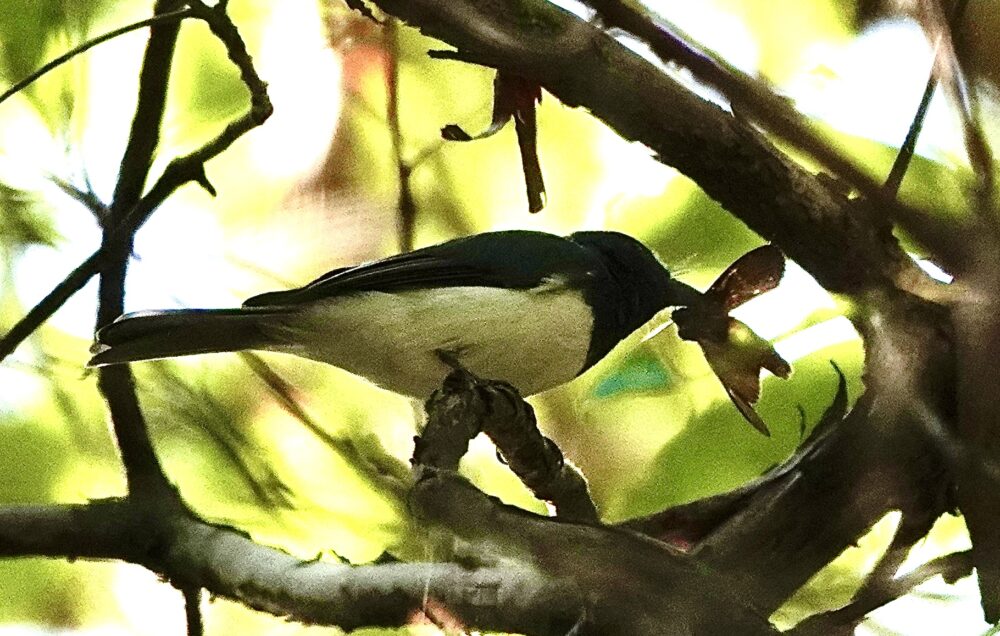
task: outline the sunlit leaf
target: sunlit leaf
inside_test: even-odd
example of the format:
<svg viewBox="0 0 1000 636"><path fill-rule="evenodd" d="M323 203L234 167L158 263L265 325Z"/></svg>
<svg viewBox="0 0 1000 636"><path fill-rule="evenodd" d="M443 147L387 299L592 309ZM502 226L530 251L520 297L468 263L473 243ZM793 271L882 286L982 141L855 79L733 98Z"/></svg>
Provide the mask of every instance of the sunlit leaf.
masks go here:
<svg viewBox="0 0 1000 636"><path fill-rule="evenodd" d="M0 217L0 242L7 250L14 247L37 244L54 247L59 237L49 215L42 213L42 202L32 193L20 191L0 183L0 205L3 209L3 213Z"/></svg>
<svg viewBox="0 0 1000 636"><path fill-rule="evenodd" d="M597 382L592 391L593 397L604 398L647 391L665 390L673 383L670 373L659 358L641 351L629 356L607 375Z"/></svg>

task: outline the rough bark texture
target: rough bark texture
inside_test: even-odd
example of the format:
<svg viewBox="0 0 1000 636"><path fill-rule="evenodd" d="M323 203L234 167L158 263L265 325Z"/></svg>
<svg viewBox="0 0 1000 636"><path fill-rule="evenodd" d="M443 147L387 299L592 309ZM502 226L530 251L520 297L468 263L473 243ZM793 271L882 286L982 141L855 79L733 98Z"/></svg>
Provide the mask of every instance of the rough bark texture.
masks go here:
<svg viewBox="0 0 1000 636"><path fill-rule="evenodd" d="M996 265L987 240L969 273L973 294L951 314L909 293L934 287L895 241L886 211L847 196L786 157L745 121L699 98L592 24L539 0L373 0L378 7L458 49L443 56L489 65L539 84L568 105L584 107L626 138L646 144L663 163L676 167L760 235L776 244L829 290L850 296L858 305L854 320L866 341L866 392L847 415L843 387L819 430L789 463L740 490L613 528L598 524L585 485L534 427L532 410L506 387L467 377L453 378L428 404L428 427L416 446L416 481L408 501L413 518L426 524L460 566L446 563L348 565L301 561L193 517L165 486L126 374L104 381L131 487L130 498L78 505L0 508L0 555L111 558L141 563L188 592L199 587L292 619L351 628L451 617L472 628L542 634L774 634L766 618L794 591L892 509L903 511L904 523L878 574L892 577L891 567L955 499L968 514L989 618L999 613L1000 549L992 532L1000 507L997 503L995 463L977 458L996 455L996 393L992 362L997 336ZM208 186L201 165L270 112L261 83L234 54L255 99L251 113L234 124L189 163L178 160L144 198L140 196L157 133L135 129L135 144L112 209L125 223L140 209L143 219L180 183L191 179ZM526 484L554 503L560 515L545 518L511 508L481 494L452 474L472 437L483 430L492 436ZM116 264L96 258L87 268L105 265L101 322L120 310L125 251ZM165 89L169 59L141 79L150 104L139 111L155 114ZM147 62L168 54L168 34L151 41ZM225 10L191 3L205 20L220 19ZM845 628L854 617L825 617L812 624ZM239 37L220 23L212 29L222 39ZM857 607L869 608L878 596L871 593ZM948 567L965 572L966 557Z"/></svg>

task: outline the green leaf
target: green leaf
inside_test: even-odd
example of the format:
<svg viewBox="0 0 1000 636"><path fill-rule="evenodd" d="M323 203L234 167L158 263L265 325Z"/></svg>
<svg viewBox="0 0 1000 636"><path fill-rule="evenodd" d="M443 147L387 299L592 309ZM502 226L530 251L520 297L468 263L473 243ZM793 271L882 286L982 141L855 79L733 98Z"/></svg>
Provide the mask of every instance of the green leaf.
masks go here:
<svg viewBox="0 0 1000 636"><path fill-rule="evenodd" d="M22 191L0 183L0 205L3 209L3 213L0 217L0 246L8 250L19 247L36 244L54 247L59 236L53 224L52 219L36 196L31 193Z"/></svg>
<svg viewBox="0 0 1000 636"><path fill-rule="evenodd" d="M659 358L647 352L640 350L627 358L609 374L597 382L592 390L592 396L598 398L607 398L627 394L653 391L666 390L674 384L674 380L668 370Z"/></svg>

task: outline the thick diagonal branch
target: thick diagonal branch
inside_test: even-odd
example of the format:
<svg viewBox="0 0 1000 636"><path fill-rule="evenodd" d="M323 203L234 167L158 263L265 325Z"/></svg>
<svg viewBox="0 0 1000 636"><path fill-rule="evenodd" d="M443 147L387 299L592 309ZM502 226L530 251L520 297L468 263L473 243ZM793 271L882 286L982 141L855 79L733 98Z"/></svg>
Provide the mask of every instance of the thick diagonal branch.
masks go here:
<svg viewBox="0 0 1000 636"><path fill-rule="evenodd" d="M592 25L542 0L493 1L375 0L379 7L459 49L463 58L510 71L540 84L568 105L585 107L627 139L643 142L663 162L680 170L757 233L777 244L830 290L851 293L870 287L910 286L925 279L891 234L891 228L862 204L852 202L782 154L748 125L678 84L655 66Z"/></svg>

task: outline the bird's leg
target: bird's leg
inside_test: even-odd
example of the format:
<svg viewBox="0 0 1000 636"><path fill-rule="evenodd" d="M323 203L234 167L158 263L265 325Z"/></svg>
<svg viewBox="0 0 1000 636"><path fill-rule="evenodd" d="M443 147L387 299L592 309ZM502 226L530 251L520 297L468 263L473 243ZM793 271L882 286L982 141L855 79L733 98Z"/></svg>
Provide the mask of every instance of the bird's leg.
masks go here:
<svg viewBox="0 0 1000 636"><path fill-rule="evenodd" d="M516 388L507 383L479 381L477 388L487 406L486 415L482 423L482 430L495 444L502 459L536 497L553 505L559 518L582 523L598 523L598 512L589 494L585 478L571 465L566 463L558 446L539 431L533 409L520 395Z"/></svg>
<svg viewBox="0 0 1000 636"><path fill-rule="evenodd" d="M458 364L456 358L438 350L437 355L447 365L452 366L454 370L447 375L440 389L436 390L426 402L427 422L421 435L416 437L412 464L417 468L424 466L452 470L457 470L460 459L467 452L469 442L480 432L485 409L477 391L478 379Z"/></svg>
<svg viewBox="0 0 1000 636"><path fill-rule="evenodd" d="M461 366L452 352L438 350L437 354L442 362L454 369L426 403L427 423L422 435L416 438L412 463L416 468L427 467L455 471L472 438L484 431L488 435L511 470L541 499L553 503L560 518L585 523L597 523L597 511L589 495L585 479L574 467L566 463L557 445L539 432L533 409L510 383L481 379Z"/></svg>

